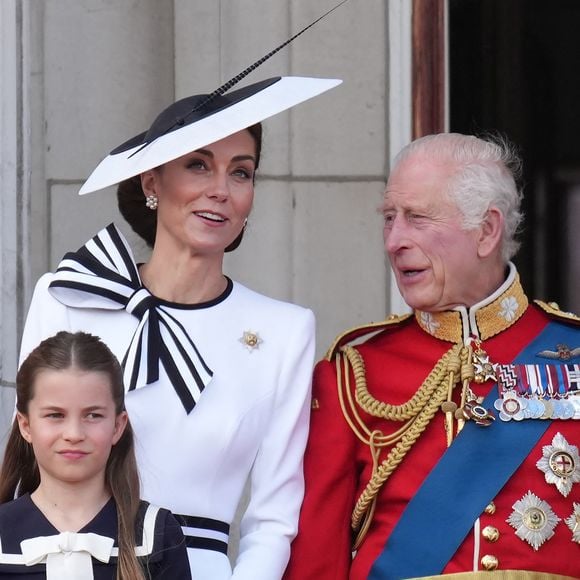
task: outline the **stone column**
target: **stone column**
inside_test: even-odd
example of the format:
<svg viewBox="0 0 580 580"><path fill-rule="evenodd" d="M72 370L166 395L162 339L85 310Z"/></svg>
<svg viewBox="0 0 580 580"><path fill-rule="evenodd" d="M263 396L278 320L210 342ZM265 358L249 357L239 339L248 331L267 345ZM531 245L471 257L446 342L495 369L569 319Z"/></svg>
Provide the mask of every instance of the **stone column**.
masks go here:
<svg viewBox="0 0 580 580"><path fill-rule="evenodd" d="M0 145L1 149L0 164L0 265L1 281L0 326L0 449L3 447L13 411L19 323L22 315L21 282L19 275L22 207L22 199L19 194L23 187L24 177L23 157L24 153L23 82L23 38L23 12L22 3L16 0L6 0L0 4L0 77L2 81L0 87Z"/></svg>

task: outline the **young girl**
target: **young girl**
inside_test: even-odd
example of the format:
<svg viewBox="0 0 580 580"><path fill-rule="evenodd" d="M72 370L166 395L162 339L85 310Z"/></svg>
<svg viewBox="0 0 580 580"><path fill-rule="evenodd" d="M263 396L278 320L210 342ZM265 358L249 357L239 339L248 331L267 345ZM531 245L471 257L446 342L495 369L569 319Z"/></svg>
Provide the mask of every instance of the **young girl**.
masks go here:
<svg viewBox="0 0 580 580"><path fill-rule="evenodd" d="M184 539L180 526L170 512L139 501L139 482L134 452L133 433L125 410L122 371L116 357L98 337L82 332L72 333L62 331L42 342L23 362L17 376L17 412L7 446L0 476L0 578L63 580L106 579L110 580L181 579L191 578Z"/></svg>

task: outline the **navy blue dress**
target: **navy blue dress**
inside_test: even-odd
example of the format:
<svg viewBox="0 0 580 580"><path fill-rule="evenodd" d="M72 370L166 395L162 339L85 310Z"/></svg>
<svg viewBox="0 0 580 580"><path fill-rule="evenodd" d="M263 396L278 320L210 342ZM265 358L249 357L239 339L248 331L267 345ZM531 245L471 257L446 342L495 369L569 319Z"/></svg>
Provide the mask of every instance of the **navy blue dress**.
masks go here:
<svg viewBox="0 0 580 580"><path fill-rule="evenodd" d="M186 547L180 525L168 510L152 506L141 500L136 525L136 553L145 573L145 577L157 580L184 580L191 579ZM33 502L29 494L25 494L16 500L0 505L0 578L19 580L38 580L46 578L46 564L41 563L29 566L25 564L20 545L20 541L41 536L56 536L60 532L51 524ZM109 563L104 563L92 558L94 580L115 580L117 567L117 511L115 502L111 499L93 519L78 533L92 533L114 539L114 550Z"/></svg>

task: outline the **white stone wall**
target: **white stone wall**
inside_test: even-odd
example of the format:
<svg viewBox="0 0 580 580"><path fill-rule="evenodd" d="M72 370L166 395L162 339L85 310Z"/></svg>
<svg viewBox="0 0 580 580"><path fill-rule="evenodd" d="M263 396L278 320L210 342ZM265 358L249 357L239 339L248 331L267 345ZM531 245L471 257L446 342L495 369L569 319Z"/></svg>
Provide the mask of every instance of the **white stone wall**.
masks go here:
<svg viewBox="0 0 580 580"><path fill-rule="evenodd" d="M17 343L16 339L18 314L17 309L18 232L13 223L15 217L21 213L17 193L22 174L17 168L21 160L21 149L18 137L20 132L19 121L19 102L21 98L21 84L19 76L20 45L18 38L20 13L17 8L17 3L10 0L0 4L0 181L0 269L1 283L0 304L0 386L0 448L2 450L7 428L12 414L13 404Z"/></svg>
<svg viewBox="0 0 580 580"><path fill-rule="evenodd" d="M334 0L11 0L3 0L0 5L2 89L0 137L2 141L0 264L2 269L2 375L0 436L11 414L18 341L35 280L46 270L54 269L64 252L77 247L112 219L125 226L117 212L114 190L78 197L79 186L102 157L114 146L146 128L157 112L176 99L193 93L211 91L334 5ZM241 248L226 258L226 271L234 278L262 292L313 308L317 317L319 357L337 333L361 322L381 320L389 310L390 281L383 257L380 217L376 214L388 165L390 142L405 141L405 121L411 104L400 97L395 103L388 90L389 76L405 70L407 55L400 52L401 25L410 19L407 0L351 0L247 77L247 83L278 75L328 76L345 79L337 89L265 122L264 148L253 213ZM148 255L144 245L124 227L140 260ZM387 46L389 16L396 27L397 47ZM391 130L389 110L397 119ZM402 85L395 94L405 95Z"/></svg>

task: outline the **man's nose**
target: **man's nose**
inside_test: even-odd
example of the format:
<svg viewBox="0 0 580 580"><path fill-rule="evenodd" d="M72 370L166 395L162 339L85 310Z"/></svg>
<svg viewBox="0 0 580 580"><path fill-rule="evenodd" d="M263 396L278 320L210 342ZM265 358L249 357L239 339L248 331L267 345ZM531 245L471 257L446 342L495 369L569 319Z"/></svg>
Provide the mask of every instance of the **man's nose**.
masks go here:
<svg viewBox="0 0 580 580"><path fill-rule="evenodd" d="M408 225L403 216L398 215L390 218L388 223L385 223L384 230L384 236L385 250L390 254L395 253L402 248L408 246Z"/></svg>

